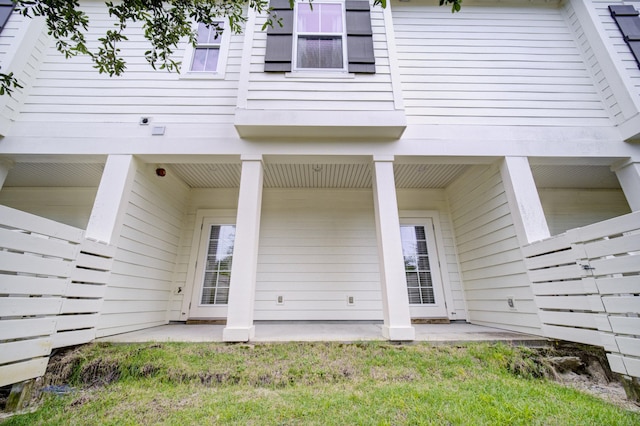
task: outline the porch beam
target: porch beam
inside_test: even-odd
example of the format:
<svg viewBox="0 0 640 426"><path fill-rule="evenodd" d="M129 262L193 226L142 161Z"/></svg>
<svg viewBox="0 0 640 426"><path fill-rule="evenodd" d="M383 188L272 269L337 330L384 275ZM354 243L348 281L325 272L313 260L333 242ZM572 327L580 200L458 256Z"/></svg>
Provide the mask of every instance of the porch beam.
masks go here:
<svg viewBox="0 0 640 426"><path fill-rule="evenodd" d="M518 240L521 246L550 237L550 233L528 159L527 157L505 157L502 162L500 168L503 184L514 223Z"/></svg>
<svg viewBox="0 0 640 426"><path fill-rule="evenodd" d="M115 244L121 233L124 217L138 165L137 160L131 155L109 155L106 162L85 234L87 238L109 244Z"/></svg>
<svg viewBox="0 0 640 426"><path fill-rule="evenodd" d="M611 168L616 174L630 208L634 212L640 210L640 162L636 161L625 161L624 163L615 165Z"/></svg>
<svg viewBox="0 0 640 426"><path fill-rule="evenodd" d="M14 162L12 160L4 159L0 159L0 190L1 190L7 177L10 170L14 166Z"/></svg>
<svg viewBox="0 0 640 426"><path fill-rule="evenodd" d="M262 199L263 179L262 155L241 156L242 165L236 223L236 230L228 305L227 324L223 331L223 342L246 342L254 338L255 332L255 327L253 323L256 279Z"/></svg>
<svg viewBox="0 0 640 426"><path fill-rule="evenodd" d="M379 256L381 289L382 293L384 323L382 331L384 337L393 341L410 341L415 339L415 330L411 323L400 231L400 225L393 167L393 156L373 156L373 191L378 252Z"/></svg>

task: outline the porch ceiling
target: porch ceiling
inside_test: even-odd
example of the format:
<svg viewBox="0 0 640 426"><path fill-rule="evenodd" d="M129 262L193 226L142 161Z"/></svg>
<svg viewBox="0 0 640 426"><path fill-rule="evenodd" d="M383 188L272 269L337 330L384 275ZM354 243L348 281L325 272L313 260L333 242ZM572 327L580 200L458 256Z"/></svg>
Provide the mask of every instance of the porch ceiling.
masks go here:
<svg viewBox="0 0 640 426"><path fill-rule="evenodd" d="M21 162L15 164L10 170L5 181L4 186L9 187L98 187L104 167L103 163L63 163Z"/></svg>
<svg viewBox="0 0 640 426"><path fill-rule="evenodd" d="M577 165L532 165L532 171L534 179L538 188L566 188L589 189L615 189L620 188L619 182L614 172L611 171L609 166Z"/></svg>
<svg viewBox="0 0 640 426"><path fill-rule="evenodd" d="M294 164L266 163L264 171L264 188L370 188L372 176L371 167L369 163L345 164L317 163ZM465 171L470 166L457 164L396 164L395 169L396 186L400 188L445 188ZM169 166L176 175L192 188L227 188L238 187L240 183L241 165L236 163L227 163L223 164L173 164Z"/></svg>

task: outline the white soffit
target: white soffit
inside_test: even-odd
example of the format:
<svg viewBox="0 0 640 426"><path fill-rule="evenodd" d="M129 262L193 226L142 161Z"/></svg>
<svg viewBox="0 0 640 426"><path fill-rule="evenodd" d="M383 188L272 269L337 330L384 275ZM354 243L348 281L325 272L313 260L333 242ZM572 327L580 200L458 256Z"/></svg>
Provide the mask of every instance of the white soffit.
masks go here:
<svg viewBox="0 0 640 426"><path fill-rule="evenodd" d="M189 186L193 188L238 188L240 183L241 165L238 163L231 164L227 163L217 164L170 164L171 170Z"/></svg>
<svg viewBox="0 0 640 426"><path fill-rule="evenodd" d="M615 173L610 170L609 166L569 165L532 165L531 167L534 179L538 188L567 188L590 189L619 189L620 185Z"/></svg>
<svg viewBox="0 0 640 426"><path fill-rule="evenodd" d="M371 188L371 173L369 164L267 164L265 168L264 179L264 188Z"/></svg>
<svg viewBox="0 0 640 426"><path fill-rule="evenodd" d="M468 165L454 164L396 164L394 168L396 187L401 188L445 188L467 170Z"/></svg>
<svg viewBox="0 0 640 426"><path fill-rule="evenodd" d="M15 163L8 173L4 186L9 187L98 187L104 167L102 163Z"/></svg>

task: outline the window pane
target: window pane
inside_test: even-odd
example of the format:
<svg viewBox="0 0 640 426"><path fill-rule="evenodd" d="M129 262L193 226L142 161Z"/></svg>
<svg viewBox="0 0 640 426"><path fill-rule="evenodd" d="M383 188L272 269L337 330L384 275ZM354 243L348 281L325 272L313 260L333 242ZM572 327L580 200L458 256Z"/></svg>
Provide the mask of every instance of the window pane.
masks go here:
<svg viewBox="0 0 640 426"><path fill-rule="evenodd" d="M305 37L299 37L298 44L298 51L297 64L299 68L343 68L342 46L342 42L341 38L325 37Z"/></svg>
<svg viewBox="0 0 640 426"><path fill-rule="evenodd" d="M197 33L197 45L208 44L221 44L222 33L218 35L216 28L215 26L209 27L202 23L199 23ZM219 21L218 26L220 29L224 28L224 23Z"/></svg>
<svg viewBox="0 0 640 426"><path fill-rule="evenodd" d="M320 29L320 13L318 9L320 5L316 4L312 5L308 3L299 3L297 6L297 31L302 32L318 32Z"/></svg>
<svg viewBox="0 0 640 426"><path fill-rule="evenodd" d="M219 54L219 48L196 48L194 54L194 56L192 64L191 71L196 71L213 72L217 70L217 66Z"/></svg>
<svg viewBox="0 0 640 426"><path fill-rule="evenodd" d="M228 297L228 289L230 285L230 277L235 235L235 226L231 225L211 225L205 266L201 304L226 304Z"/></svg>
<svg viewBox="0 0 640 426"><path fill-rule="evenodd" d="M320 30L322 32L342 32L342 6L339 4L321 4L320 7L320 23L321 21Z"/></svg>

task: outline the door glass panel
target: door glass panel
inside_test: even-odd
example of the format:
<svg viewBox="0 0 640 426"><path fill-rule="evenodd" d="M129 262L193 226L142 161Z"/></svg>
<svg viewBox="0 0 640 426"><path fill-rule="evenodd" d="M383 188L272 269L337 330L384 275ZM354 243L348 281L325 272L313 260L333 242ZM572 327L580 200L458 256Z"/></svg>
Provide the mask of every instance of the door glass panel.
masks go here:
<svg viewBox="0 0 640 426"><path fill-rule="evenodd" d="M201 304L227 304L230 280L233 250L235 234L235 226L231 225L212 225L210 229L209 239L205 262L205 266L202 290Z"/></svg>
<svg viewBox="0 0 640 426"><path fill-rule="evenodd" d="M429 256L427 248L426 234L426 230L424 226L401 226L401 235L408 293L410 304L435 304L435 298L433 286L432 273L430 267Z"/></svg>

